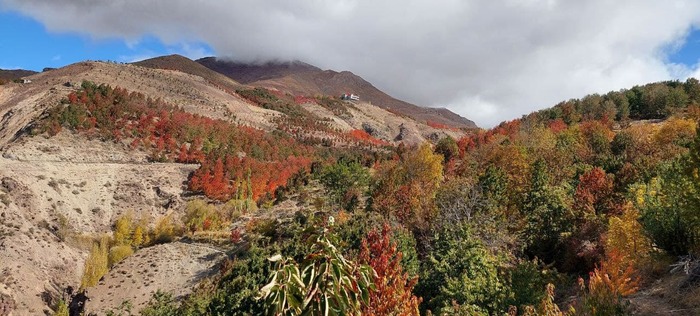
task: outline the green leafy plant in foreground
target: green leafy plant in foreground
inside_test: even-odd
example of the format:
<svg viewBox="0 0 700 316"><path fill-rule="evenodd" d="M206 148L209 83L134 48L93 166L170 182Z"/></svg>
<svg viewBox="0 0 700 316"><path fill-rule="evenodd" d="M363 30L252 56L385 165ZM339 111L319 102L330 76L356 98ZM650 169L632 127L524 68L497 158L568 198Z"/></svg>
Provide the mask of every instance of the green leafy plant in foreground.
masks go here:
<svg viewBox="0 0 700 316"><path fill-rule="evenodd" d="M372 281L375 271L367 265L359 265L345 258L331 240L333 236L324 228L317 234L312 235L309 240L313 241L312 251L305 258L301 264L297 264L292 258L284 258L279 254L268 259L279 264L279 268L271 273L271 281L261 289L260 296L265 299L268 315L360 315L362 306L368 304L369 298L369 292L373 286Z"/></svg>

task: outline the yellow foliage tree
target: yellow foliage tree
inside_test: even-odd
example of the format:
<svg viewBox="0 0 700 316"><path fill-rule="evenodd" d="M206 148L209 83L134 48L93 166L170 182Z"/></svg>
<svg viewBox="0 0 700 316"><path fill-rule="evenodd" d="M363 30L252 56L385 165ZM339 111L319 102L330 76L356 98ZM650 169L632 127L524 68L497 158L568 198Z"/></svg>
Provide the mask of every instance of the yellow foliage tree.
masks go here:
<svg viewBox="0 0 700 316"><path fill-rule="evenodd" d="M85 263L85 266L80 288L83 289L96 285L101 277L108 272L108 255L109 241L107 237L102 237L99 242L93 244L91 251Z"/></svg>
<svg viewBox="0 0 700 316"><path fill-rule="evenodd" d="M137 225L134 229L132 237L132 243L133 247L138 248L146 244L146 242L147 236L143 226L139 225Z"/></svg>
<svg viewBox="0 0 700 316"><path fill-rule="evenodd" d="M115 245L131 245L132 227L133 217L130 213L126 213L119 217L116 221L114 225L114 230L113 235Z"/></svg>
<svg viewBox="0 0 700 316"><path fill-rule="evenodd" d="M130 247L132 246L124 245L113 246L109 251L108 259L109 261L109 266L111 267L133 254L134 250Z"/></svg>
<svg viewBox="0 0 700 316"><path fill-rule="evenodd" d="M648 258L652 249L651 242L648 237L644 234L643 228L641 224L638 220L639 216L639 212L633 207L631 203L627 203L623 209L623 213L618 217L609 217L608 231L605 246L606 254L617 251L624 261L630 262L638 265L640 261Z"/></svg>
<svg viewBox="0 0 700 316"><path fill-rule="evenodd" d="M154 231L154 237L155 241L160 243L169 242L173 240L176 234L176 228L172 218L172 214L168 214L157 221Z"/></svg>
<svg viewBox="0 0 700 316"><path fill-rule="evenodd" d="M378 179L373 196L374 207L381 212L394 215L405 224L413 229L420 229L425 227L427 223L435 214L436 209L434 201L437 190L443 178L443 155L435 154L428 143L422 145L416 150L405 153L399 161L391 162L379 169Z"/></svg>

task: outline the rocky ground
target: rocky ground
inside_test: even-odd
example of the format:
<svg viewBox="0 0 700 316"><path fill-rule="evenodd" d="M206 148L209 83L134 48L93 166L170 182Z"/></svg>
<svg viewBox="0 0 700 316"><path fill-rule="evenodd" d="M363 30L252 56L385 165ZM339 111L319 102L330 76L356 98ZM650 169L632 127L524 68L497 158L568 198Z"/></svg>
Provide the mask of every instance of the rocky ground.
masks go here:
<svg viewBox="0 0 700 316"><path fill-rule="evenodd" d="M222 251L204 244L173 242L143 249L114 266L99 284L88 290L87 295L90 299L86 304L86 313L92 313L103 316L109 310L115 311L128 302L132 312L138 312L146 305L153 294L159 290L173 294L173 297L181 297L190 293L202 279L218 271L215 267L226 255Z"/></svg>

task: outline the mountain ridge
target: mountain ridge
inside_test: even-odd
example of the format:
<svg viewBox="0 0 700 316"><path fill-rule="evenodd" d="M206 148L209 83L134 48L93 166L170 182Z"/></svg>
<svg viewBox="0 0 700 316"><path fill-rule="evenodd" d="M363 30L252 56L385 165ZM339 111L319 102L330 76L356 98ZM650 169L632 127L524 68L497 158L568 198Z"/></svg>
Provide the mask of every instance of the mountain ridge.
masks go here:
<svg viewBox="0 0 700 316"><path fill-rule="evenodd" d="M431 108L423 107L397 99L385 93L361 77L349 71L322 70L317 67L301 61L283 62L269 62L258 64L243 63L225 60L214 57L205 57L195 61L206 67L239 82L249 85L275 89L297 95L325 95L338 96L344 93L351 93L360 95L363 100L395 113L407 116L424 123L431 123L459 128L472 128L477 127L474 122L444 108Z"/></svg>

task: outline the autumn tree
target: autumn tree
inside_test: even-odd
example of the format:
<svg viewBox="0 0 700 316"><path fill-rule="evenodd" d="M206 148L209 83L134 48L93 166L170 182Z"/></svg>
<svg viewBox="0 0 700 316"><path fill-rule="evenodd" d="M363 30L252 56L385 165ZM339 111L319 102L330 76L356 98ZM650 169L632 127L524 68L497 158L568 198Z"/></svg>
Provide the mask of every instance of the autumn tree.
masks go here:
<svg viewBox="0 0 700 316"><path fill-rule="evenodd" d="M133 215L130 213L126 213L118 218L115 223L113 232L114 244L120 246L125 245L130 246L132 241L132 234L133 230L132 226L133 220Z"/></svg>
<svg viewBox="0 0 700 316"><path fill-rule="evenodd" d="M652 250L652 244L639 221L639 212L633 207L632 203L628 203L623 208L622 215L610 217L605 242L605 249L606 253L611 253L615 252L620 256L622 260L630 263L634 265L638 268L641 263L648 258Z"/></svg>
<svg viewBox="0 0 700 316"><path fill-rule="evenodd" d="M419 315L418 308L421 300L412 294L417 278L410 278L403 270L401 264L403 254L397 250L396 244L390 240L392 232L388 224L384 224L382 231L372 230L363 241L360 249L359 262L370 266L375 270L376 274L372 281L375 288L370 291L369 304L363 307L362 315L395 315L400 316Z"/></svg>
<svg viewBox="0 0 700 316"><path fill-rule="evenodd" d="M443 177L442 156L434 153L429 144L423 144L415 150L410 151L403 155L400 160L390 162L380 167L374 189L373 196L373 207L382 213L396 216L400 221L413 230L422 230L426 229L430 220L435 214L434 197Z"/></svg>
<svg viewBox="0 0 700 316"><path fill-rule="evenodd" d="M605 171L600 167L596 167L585 173L579 177L579 181L574 194L574 204L576 209L583 214L593 215L608 214L613 212L615 207L615 202L613 199L613 182L612 177L607 175Z"/></svg>
<svg viewBox="0 0 700 316"><path fill-rule="evenodd" d="M88 257L85 262L80 288L83 289L96 285L101 277L109 271L109 262L108 257L109 245L109 241L106 237L102 237L98 242L94 242Z"/></svg>

